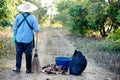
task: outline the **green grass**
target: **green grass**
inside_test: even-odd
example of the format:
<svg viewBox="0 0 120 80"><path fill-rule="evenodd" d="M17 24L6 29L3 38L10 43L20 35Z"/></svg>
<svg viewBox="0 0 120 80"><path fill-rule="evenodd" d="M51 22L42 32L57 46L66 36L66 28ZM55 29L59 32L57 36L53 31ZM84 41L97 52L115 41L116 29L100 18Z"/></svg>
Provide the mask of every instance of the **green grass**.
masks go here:
<svg viewBox="0 0 120 80"><path fill-rule="evenodd" d="M111 53L118 52L120 52L120 43L115 42L111 41L103 41L101 42L100 42L96 45L98 45L98 49L100 50L107 51Z"/></svg>

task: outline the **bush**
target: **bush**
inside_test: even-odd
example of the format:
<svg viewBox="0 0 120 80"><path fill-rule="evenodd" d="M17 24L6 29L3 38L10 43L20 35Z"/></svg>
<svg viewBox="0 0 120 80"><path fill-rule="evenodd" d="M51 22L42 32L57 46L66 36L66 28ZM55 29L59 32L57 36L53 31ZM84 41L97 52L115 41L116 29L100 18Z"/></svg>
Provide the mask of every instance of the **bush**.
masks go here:
<svg viewBox="0 0 120 80"><path fill-rule="evenodd" d="M112 41L103 41L105 42L100 42L98 45L98 49L101 50L111 52L116 52L120 51L120 43Z"/></svg>
<svg viewBox="0 0 120 80"><path fill-rule="evenodd" d="M117 30L111 33L106 39L109 40L115 41L116 43L120 43L120 29L117 29Z"/></svg>
<svg viewBox="0 0 120 80"><path fill-rule="evenodd" d="M1 35L0 33L0 59L7 57L8 59L8 57L12 57L15 53L15 47L14 49L13 39L11 37L11 33L10 29L5 28L1 28L2 30L1 32L0 30Z"/></svg>
<svg viewBox="0 0 120 80"><path fill-rule="evenodd" d="M86 12L84 8L80 5L77 5L69 9L69 16L68 25L71 32L76 34L77 33L83 34L84 35L87 31L87 26L86 28L87 22L85 18L86 15L85 14ZM83 14L84 14L84 15L83 16Z"/></svg>

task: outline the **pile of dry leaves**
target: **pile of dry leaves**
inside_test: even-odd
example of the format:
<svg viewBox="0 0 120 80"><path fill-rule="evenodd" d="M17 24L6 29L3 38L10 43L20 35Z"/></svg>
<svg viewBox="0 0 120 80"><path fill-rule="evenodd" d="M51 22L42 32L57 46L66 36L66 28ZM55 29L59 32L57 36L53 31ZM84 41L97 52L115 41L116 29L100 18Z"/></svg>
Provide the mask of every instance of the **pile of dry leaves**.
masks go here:
<svg viewBox="0 0 120 80"><path fill-rule="evenodd" d="M55 65L57 64L49 64L43 67L42 68L42 72L44 72L48 74L68 74L68 69L65 69L67 68L60 66Z"/></svg>

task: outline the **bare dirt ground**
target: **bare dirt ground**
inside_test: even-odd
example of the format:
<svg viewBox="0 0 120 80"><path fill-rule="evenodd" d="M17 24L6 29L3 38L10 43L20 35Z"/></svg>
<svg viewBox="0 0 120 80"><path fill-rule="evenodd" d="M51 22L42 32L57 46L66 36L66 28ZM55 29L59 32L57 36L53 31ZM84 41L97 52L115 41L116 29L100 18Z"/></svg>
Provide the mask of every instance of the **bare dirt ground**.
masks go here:
<svg viewBox="0 0 120 80"><path fill-rule="evenodd" d="M105 69L98 66L94 61L94 60L87 58L88 62L88 64L85 70L82 74L81 76L67 75L69 74L65 75L60 74L54 75L49 75L44 73L40 73L26 74L25 71L25 59L23 55L22 69L21 70L22 72L18 74L16 74L11 70L14 68L15 64L15 57L13 57L13 59L5 61L5 69L4 71L0 71L0 80L46 80L47 78L51 80L115 80L114 78L116 75L114 73L110 72ZM55 57L60 56L64 56L71 57L73 54L75 49L76 49L73 45L65 36L67 32L65 30L57 28L42 28L40 33L39 34L38 50L39 58L41 66L41 67L46 66L44 65L55 63ZM86 55L85 52L84 55ZM117 80L119 80L118 78Z"/></svg>

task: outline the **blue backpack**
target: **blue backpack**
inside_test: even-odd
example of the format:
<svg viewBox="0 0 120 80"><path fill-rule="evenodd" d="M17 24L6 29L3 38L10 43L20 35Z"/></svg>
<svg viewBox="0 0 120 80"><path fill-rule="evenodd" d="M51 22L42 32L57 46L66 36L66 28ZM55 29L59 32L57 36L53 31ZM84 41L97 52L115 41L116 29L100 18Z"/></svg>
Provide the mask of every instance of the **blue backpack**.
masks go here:
<svg viewBox="0 0 120 80"><path fill-rule="evenodd" d="M73 56L72 55L72 60L70 62L70 66L69 64L70 69L69 70L70 74L75 75L80 75L85 69L87 65L87 61L85 57L80 51L76 50L75 49Z"/></svg>

